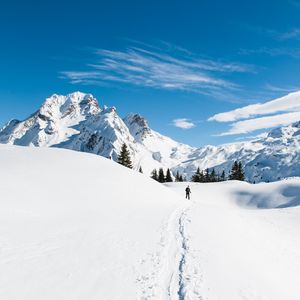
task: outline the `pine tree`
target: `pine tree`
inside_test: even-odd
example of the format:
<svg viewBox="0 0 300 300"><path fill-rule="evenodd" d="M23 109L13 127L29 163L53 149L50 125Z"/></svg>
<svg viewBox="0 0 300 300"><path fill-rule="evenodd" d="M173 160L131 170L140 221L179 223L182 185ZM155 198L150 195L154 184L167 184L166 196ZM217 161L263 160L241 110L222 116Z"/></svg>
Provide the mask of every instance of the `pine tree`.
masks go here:
<svg viewBox="0 0 300 300"><path fill-rule="evenodd" d="M243 163L239 162L238 167L238 180L243 181L245 180L245 176L242 164Z"/></svg>
<svg viewBox="0 0 300 300"><path fill-rule="evenodd" d="M204 171L201 171L199 177L199 181L203 183L204 181L205 183L205 176L203 172Z"/></svg>
<svg viewBox="0 0 300 300"><path fill-rule="evenodd" d="M178 182L180 181L180 176L178 171L176 172L175 181Z"/></svg>
<svg viewBox="0 0 300 300"><path fill-rule="evenodd" d="M173 181L170 170L168 167L166 175L165 182L173 182Z"/></svg>
<svg viewBox="0 0 300 300"><path fill-rule="evenodd" d="M216 173L214 168L213 168L210 175L210 182L216 182L217 180L217 178Z"/></svg>
<svg viewBox="0 0 300 300"><path fill-rule="evenodd" d="M179 182L183 182L184 180L183 176L181 174L179 177Z"/></svg>
<svg viewBox="0 0 300 300"><path fill-rule="evenodd" d="M243 167L241 162L235 161L232 167L231 172L229 178L231 180L237 180L244 181L245 179L245 177Z"/></svg>
<svg viewBox="0 0 300 300"><path fill-rule="evenodd" d="M118 156L118 163L126 167L131 168L132 168L132 162L130 157L130 153L126 144L124 143L123 143L120 154Z"/></svg>
<svg viewBox="0 0 300 300"><path fill-rule="evenodd" d="M198 167L195 173L192 177L192 181L195 182L201 182L200 179L201 175L200 168Z"/></svg>
<svg viewBox="0 0 300 300"><path fill-rule="evenodd" d="M210 175L209 170L207 167L206 172L204 176L205 178L204 177L204 182L210 182Z"/></svg>
<svg viewBox="0 0 300 300"><path fill-rule="evenodd" d="M154 169L151 174L151 178L157 181L158 181L158 176L157 171L158 170Z"/></svg>
<svg viewBox="0 0 300 300"><path fill-rule="evenodd" d="M239 162L235 161L232 166L232 167L229 177L230 180L237 180L238 172L238 163Z"/></svg>
<svg viewBox="0 0 300 300"><path fill-rule="evenodd" d="M223 170L220 177L220 181L225 181L226 179L225 171Z"/></svg>
<svg viewBox="0 0 300 300"><path fill-rule="evenodd" d="M164 172L162 168L160 168L158 174L158 180L160 183L164 183L165 181L165 177Z"/></svg>
<svg viewBox="0 0 300 300"><path fill-rule="evenodd" d="M142 173L143 173L142 167L140 166L139 168L139 172Z"/></svg>

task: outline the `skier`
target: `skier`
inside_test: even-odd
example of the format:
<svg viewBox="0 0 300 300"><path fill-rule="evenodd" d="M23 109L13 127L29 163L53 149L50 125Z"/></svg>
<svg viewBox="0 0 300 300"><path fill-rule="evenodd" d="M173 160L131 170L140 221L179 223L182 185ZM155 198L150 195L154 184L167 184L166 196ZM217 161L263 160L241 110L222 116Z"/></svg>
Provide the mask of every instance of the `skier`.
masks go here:
<svg viewBox="0 0 300 300"><path fill-rule="evenodd" d="M191 190L189 186L187 186L185 190L186 194L186 199L190 200L190 198Z"/></svg>

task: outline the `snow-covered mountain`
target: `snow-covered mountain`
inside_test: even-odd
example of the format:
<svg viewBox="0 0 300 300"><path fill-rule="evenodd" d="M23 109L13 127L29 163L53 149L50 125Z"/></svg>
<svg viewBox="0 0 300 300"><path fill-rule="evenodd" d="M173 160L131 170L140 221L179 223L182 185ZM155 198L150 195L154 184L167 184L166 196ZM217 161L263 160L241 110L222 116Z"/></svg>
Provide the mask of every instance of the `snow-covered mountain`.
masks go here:
<svg viewBox="0 0 300 300"><path fill-rule="evenodd" d="M224 169L228 174L234 160L240 160L244 164L247 179L254 182L267 181L275 181L279 179L294 176L300 176L300 122L272 130L267 136L249 141L213 146L209 145L199 148L195 148L175 141L158 133L150 128L145 118L137 114L130 114L123 119L119 116L115 107L100 107L96 99L90 94L77 92L64 96L54 94L46 100L39 110L23 121L12 120L0 130L0 143L28 146L65 148L79 151L92 153L116 160L122 144L125 142L129 147L136 169L142 166L145 173L149 174L155 167L171 168L174 174L177 170L188 178L196 171L197 167L204 169L214 167L219 173Z"/></svg>
<svg viewBox="0 0 300 300"><path fill-rule="evenodd" d="M278 180L289 177L300 176L300 121L287 126L273 129L264 137L259 138L249 141L226 144L218 146L207 146L197 149L194 153L190 155L190 159L179 166L179 171L183 171L187 174L193 173L198 166L202 169L214 167L218 173L224 170L228 174L235 160L240 160L245 167L245 172L247 180L254 182L269 182Z"/></svg>
<svg viewBox="0 0 300 300"><path fill-rule="evenodd" d="M138 114L130 114L123 119L118 114L115 107L107 108L108 107L100 108L97 101L92 95L77 92L64 96L55 94L48 98L39 110L23 121L15 120L10 121L0 132L0 143L26 146L49 147L57 147L92 153L116 160L122 145L125 142L129 148L133 159L135 168L142 166L144 172L149 173L155 168L162 167L175 167L182 161L187 160L191 152L195 150L194 148L177 142L150 129L146 120Z"/></svg>

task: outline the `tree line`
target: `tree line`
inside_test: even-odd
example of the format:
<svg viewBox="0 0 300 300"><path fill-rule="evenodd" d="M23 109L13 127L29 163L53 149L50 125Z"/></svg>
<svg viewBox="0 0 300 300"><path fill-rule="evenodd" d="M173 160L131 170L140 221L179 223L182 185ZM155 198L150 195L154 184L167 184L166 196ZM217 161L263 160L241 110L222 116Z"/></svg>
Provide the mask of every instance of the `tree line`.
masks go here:
<svg viewBox="0 0 300 300"><path fill-rule="evenodd" d="M244 181L245 179L245 175L243 167L241 162L235 161L228 176L226 176L224 169L221 173L217 173L213 167L211 170L207 169L205 171L201 170L198 166L196 173L192 176L192 181L195 182L217 182L229 180L237 180Z"/></svg>
<svg viewBox="0 0 300 300"><path fill-rule="evenodd" d="M168 182L173 182L173 179L169 167L166 171L166 173L165 174L163 168L159 168L158 170L156 169L153 170L151 174L151 178L161 183ZM182 182L187 180L177 171L176 175L175 176L175 182Z"/></svg>
<svg viewBox="0 0 300 300"><path fill-rule="evenodd" d="M235 161L232 166L231 170L228 176L226 176L224 169L221 173L217 173L214 168L210 169L202 170L198 167L195 173L191 179L194 182L217 182L229 180L236 180L245 181L245 175L243 167L241 162ZM163 168L159 168L158 170L154 169L151 174L151 178L157 181L162 183L167 182L174 182L169 168L167 170L165 174ZM120 153L118 156L118 163L124 166L132 169L133 167L132 161L130 155L127 145L123 142ZM175 178L175 182L182 182L187 180L177 171ZM141 165L138 172L143 173Z"/></svg>

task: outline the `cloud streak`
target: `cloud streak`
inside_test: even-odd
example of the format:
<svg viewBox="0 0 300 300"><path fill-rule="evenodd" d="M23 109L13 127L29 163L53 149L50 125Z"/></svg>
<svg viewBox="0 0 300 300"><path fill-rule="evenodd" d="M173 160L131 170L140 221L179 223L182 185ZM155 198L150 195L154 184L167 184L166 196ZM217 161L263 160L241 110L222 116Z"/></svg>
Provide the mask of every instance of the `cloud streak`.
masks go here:
<svg viewBox="0 0 300 300"><path fill-rule="evenodd" d="M172 122L173 126L178 127L176 128L186 129L190 129L196 126L195 125L193 122L186 118L180 118L178 119L174 119Z"/></svg>
<svg viewBox="0 0 300 300"><path fill-rule="evenodd" d="M300 92L295 92L289 94L286 96L273 100L263 103L254 104L250 105L230 111L222 113L217 114L209 118L209 121L226 122L230 122L248 118L261 115L272 114L281 112L285 112L300 111Z"/></svg>
<svg viewBox="0 0 300 300"><path fill-rule="evenodd" d="M132 47L128 48L124 51L117 51L102 49L97 49L95 52L96 57L95 62L85 66L84 70L80 71L67 71L61 72L61 77L70 80L71 83L82 84L99 84L116 83L161 89L172 90L183 90L212 95L218 95L222 89L226 92L238 89L238 85L224 78L223 74L234 73L249 72L253 71L251 66L235 63L228 63L195 57L187 51L178 50L178 47L171 47L168 43L168 49L171 49L171 53L157 50L154 48L149 49L138 47Z"/></svg>
<svg viewBox="0 0 300 300"><path fill-rule="evenodd" d="M284 30L279 31L281 30L272 29L260 26L254 26L249 24L241 23L239 25L248 30L254 32L261 34L262 34L271 38L279 41L283 41L295 39L299 39L300 37L300 28L298 27L290 28L283 31Z"/></svg>
<svg viewBox="0 0 300 300"><path fill-rule="evenodd" d="M220 134L219 136L226 136L231 135L244 134L252 132L258 130L272 128L274 127L288 125L294 122L296 122L300 120L300 112L295 112L291 113L288 113L271 116L264 117L251 119L250 120L240 121L232 124L230 129L226 132Z"/></svg>
<svg viewBox="0 0 300 300"><path fill-rule="evenodd" d="M300 59L300 48L296 48L278 47L273 48L265 47L260 47L262 48L252 49L240 49L239 54L242 55L266 55L275 57L276 56L286 56L298 59L299 57Z"/></svg>
<svg viewBox="0 0 300 300"><path fill-rule="evenodd" d="M227 122L231 122L229 130L218 135L220 136L224 136L242 134L246 134L254 131L287 125L300 120L300 92L294 92L280 98L263 103L261 103L250 105L227 112L217 114L209 118L208 121Z"/></svg>

